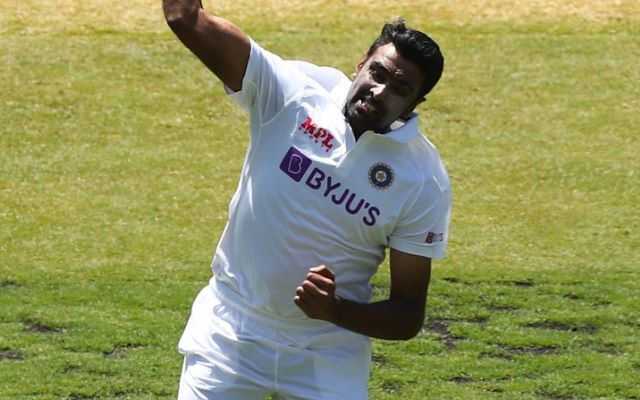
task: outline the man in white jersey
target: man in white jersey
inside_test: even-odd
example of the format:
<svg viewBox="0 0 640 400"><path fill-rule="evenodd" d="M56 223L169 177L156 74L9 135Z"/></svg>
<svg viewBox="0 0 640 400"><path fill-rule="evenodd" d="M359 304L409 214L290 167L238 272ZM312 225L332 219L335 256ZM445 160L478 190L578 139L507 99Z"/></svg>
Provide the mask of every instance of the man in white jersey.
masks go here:
<svg viewBox="0 0 640 400"><path fill-rule="evenodd" d="M352 82L338 70L299 62L285 61L265 50L229 21L205 13L199 0L164 0L164 14L175 35L224 83L226 91L250 114L250 143L237 190L230 204L229 219L212 261L213 277L194 302L191 314L178 348L185 356L178 398L238 400L257 399L366 399L371 354L370 337L405 341L417 335L423 323L432 258L442 258L446 247L451 201L448 177L435 148L418 130L415 109L441 77L443 60L438 47L426 34L406 28L402 19L387 25L357 67ZM389 299L370 303L370 281L384 257L389 247L391 285Z"/></svg>

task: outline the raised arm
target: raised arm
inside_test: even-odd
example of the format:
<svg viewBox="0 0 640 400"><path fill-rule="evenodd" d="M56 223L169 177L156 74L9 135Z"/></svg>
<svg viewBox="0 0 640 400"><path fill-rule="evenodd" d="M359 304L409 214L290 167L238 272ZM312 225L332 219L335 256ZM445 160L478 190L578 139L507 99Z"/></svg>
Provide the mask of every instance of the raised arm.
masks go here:
<svg viewBox="0 0 640 400"><path fill-rule="evenodd" d="M242 89L242 82L247 65L251 48L249 37L239 28L227 20L216 16L208 15L203 9L201 0L163 0L163 11L168 25L185 46L191 50L225 85L235 91Z"/></svg>
<svg viewBox="0 0 640 400"><path fill-rule="evenodd" d="M358 333L374 338L394 340L406 340L418 335L424 321L426 300L431 273L431 259L390 249L390 264L391 286L390 295L387 300L367 304L350 301L335 295L335 280L331 271L325 266L313 268L297 291L294 301L310 318L325 320Z"/></svg>

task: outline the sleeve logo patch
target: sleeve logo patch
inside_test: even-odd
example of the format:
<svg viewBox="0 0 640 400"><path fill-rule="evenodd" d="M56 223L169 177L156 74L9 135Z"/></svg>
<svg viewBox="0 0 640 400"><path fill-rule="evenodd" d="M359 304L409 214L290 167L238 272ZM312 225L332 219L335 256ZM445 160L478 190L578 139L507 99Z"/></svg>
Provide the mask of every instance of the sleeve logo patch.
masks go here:
<svg viewBox="0 0 640 400"><path fill-rule="evenodd" d="M444 235L443 233L439 233L429 232L426 237L425 242L431 244L437 242L443 242L444 240Z"/></svg>
<svg viewBox="0 0 640 400"><path fill-rule="evenodd" d="M386 189L392 185L395 177L393 171L389 165L382 163L377 163L369 168L368 174L369 182L377 189Z"/></svg>

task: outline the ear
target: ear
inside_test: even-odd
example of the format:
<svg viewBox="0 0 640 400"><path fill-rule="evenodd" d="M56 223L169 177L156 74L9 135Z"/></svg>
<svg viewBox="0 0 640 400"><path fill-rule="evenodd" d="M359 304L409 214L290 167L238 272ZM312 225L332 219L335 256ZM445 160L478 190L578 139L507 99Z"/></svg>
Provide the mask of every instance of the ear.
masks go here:
<svg viewBox="0 0 640 400"><path fill-rule="evenodd" d="M362 68L363 66L366 62L368 58L367 53L365 52L362 57L360 61L357 65L355 71L352 73L351 78L353 80Z"/></svg>

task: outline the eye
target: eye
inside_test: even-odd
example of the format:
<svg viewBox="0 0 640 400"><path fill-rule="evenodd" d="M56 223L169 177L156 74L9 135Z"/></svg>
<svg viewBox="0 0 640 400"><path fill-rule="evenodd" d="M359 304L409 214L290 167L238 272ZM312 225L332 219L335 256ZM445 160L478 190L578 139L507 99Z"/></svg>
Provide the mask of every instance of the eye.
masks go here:
<svg viewBox="0 0 640 400"><path fill-rule="evenodd" d="M369 72L372 79L377 82L380 82L384 80L384 75L382 71L378 68L374 67L372 67Z"/></svg>

